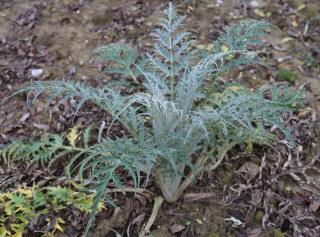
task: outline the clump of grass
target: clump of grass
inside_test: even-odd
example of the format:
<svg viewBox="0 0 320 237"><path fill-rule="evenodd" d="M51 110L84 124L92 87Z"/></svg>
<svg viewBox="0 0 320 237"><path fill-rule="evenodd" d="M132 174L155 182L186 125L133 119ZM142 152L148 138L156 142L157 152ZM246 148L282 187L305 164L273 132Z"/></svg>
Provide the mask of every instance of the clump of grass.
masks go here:
<svg viewBox="0 0 320 237"><path fill-rule="evenodd" d="M287 69L279 69L276 74L277 79L281 81L285 81L293 84L298 78L298 74L295 72L291 70Z"/></svg>

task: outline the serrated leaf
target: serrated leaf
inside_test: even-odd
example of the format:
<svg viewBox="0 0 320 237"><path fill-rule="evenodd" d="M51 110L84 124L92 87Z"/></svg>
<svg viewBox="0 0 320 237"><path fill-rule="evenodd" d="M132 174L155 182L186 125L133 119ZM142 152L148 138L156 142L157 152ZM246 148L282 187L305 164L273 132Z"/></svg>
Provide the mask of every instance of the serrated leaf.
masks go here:
<svg viewBox="0 0 320 237"><path fill-rule="evenodd" d="M79 126L77 126L79 125L75 126L68 132L67 137L67 138L69 142L72 147L76 147L76 144L77 140L81 133L81 131L79 131Z"/></svg>
<svg viewBox="0 0 320 237"><path fill-rule="evenodd" d="M15 192L24 194L25 195L29 198L31 198L33 196L33 192L32 189L28 188L18 188Z"/></svg>
<svg viewBox="0 0 320 237"><path fill-rule="evenodd" d="M58 219L57 217L54 227L57 231L58 230L63 233L64 231L61 225L59 224L63 224L66 222L61 218L59 217Z"/></svg>

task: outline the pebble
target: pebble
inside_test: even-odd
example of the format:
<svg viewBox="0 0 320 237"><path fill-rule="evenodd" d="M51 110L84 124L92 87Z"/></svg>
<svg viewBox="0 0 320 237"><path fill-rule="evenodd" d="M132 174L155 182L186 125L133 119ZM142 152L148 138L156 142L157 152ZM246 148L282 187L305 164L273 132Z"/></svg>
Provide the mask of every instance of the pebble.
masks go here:
<svg viewBox="0 0 320 237"><path fill-rule="evenodd" d="M250 0L249 6L253 8L260 8L264 6L265 4L264 5L263 1L259 0L261 1L255 0L251 1Z"/></svg>
<svg viewBox="0 0 320 237"><path fill-rule="evenodd" d="M32 77L36 78L40 77L43 73L43 69L31 69L31 73Z"/></svg>
<svg viewBox="0 0 320 237"><path fill-rule="evenodd" d="M308 118L311 113L312 113L312 108L308 107L306 108L300 112L298 114L298 118L303 119Z"/></svg>

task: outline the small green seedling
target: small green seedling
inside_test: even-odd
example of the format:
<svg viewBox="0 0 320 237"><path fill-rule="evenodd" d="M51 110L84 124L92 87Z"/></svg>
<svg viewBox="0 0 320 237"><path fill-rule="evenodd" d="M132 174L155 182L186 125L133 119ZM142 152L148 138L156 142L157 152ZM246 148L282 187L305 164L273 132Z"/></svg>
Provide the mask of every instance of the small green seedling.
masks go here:
<svg viewBox="0 0 320 237"><path fill-rule="evenodd" d="M285 69L279 69L276 74L277 79L279 79L281 81L285 81L290 83L294 83L298 78L298 77L297 73L291 70Z"/></svg>

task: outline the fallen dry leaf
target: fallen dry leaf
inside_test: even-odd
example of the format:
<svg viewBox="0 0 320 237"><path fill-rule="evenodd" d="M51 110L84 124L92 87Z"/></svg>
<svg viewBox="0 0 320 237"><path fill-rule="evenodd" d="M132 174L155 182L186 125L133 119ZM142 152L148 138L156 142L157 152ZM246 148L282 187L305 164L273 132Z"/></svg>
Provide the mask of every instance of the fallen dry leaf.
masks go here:
<svg viewBox="0 0 320 237"><path fill-rule="evenodd" d="M246 162L241 166L237 172L241 173L244 177L248 179L249 181L253 179L258 175L259 171L259 166L256 164L252 162Z"/></svg>
<svg viewBox="0 0 320 237"><path fill-rule="evenodd" d="M170 225L169 229L172 234L181 232L182 231L186 228L186 226L179 224L175 224L171 226Z"/></svg>

